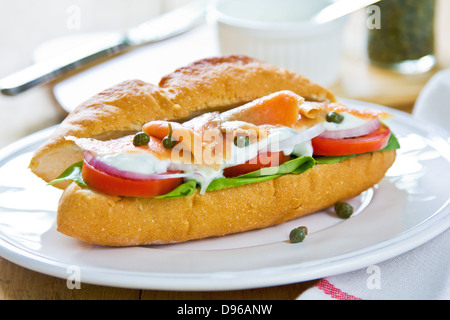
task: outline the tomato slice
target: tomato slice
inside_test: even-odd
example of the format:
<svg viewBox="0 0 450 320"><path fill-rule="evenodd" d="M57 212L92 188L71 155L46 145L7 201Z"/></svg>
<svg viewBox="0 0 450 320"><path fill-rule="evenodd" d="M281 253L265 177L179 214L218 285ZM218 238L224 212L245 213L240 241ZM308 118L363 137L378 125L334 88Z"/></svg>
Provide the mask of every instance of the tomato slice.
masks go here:
<svg viewBox="0 0 450 320"><path fill-rule="evenodd" d="M389 140L391 132L389 128L383 125L376 130L366 135L358 137L352 138L337 139L317 137L312 139L312 144L314 152L314 155L329 156L338 156L367 153L377 151L383 149L387 144Z"/></svg>
<svg viewBox="0 0 450 320"><path fill-rule="evenodd" d="M273 153L267 152L269 153L260 154L255 158L248 161L246 163L231 167L225 169L223 173L225 177L229 178L238 176L255 171L260 169L274 166L278 166L289 160L291 156L285 156L283 152L277 152Z"/></svg>
<svg viewBox="0 0 450 320"><path fill-rule="evenodd" d="M112 175L96 168L84 160L82 168L82 177L85 183L93 189L100 192L107 194L121 196L144 197L153 197L166 194L174 189L183 183L183 178L156 179L142 180L138 180L128 179ZM176 172L168 172L164 174L174 173Z"/></svg>

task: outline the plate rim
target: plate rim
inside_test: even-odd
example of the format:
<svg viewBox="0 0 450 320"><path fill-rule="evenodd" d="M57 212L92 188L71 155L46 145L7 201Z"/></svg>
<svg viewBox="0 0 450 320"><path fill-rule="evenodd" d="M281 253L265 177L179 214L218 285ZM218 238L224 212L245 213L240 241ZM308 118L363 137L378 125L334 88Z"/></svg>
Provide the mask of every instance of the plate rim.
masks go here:
<svg viewBox="0 0 450 320"><path fill-rule="evenodd" d="M306 263L308 272L304 270L305 263L294 264L241 271L218 272L180 273L168 273L109 269L105 267L87 267L82 270L82 283L133 289L185 291L215 291L247 289L289 284L316 279L357 270L396 257L425 243L447 230L450 224L449 200L431 216L408 230L394 237L367 247L334 257L312 261ZM0 233L0 256L16 264L28 269L62 279L67 279L69 275L67 269L70 265L38 254L22 246L18 247L4 236L4 233ZM50 135L57 125L36 132L5 147L0 150L0 161L4 161L6 157ZM414 118L411 114L395 109L372 103L349 99L340 99L346 104L355 104L389 111L396 117L405 118ZM444 129L421 120L426 127L426 131L445 139L449 135ZM308 265L315 265L315 269Z"/></svg>

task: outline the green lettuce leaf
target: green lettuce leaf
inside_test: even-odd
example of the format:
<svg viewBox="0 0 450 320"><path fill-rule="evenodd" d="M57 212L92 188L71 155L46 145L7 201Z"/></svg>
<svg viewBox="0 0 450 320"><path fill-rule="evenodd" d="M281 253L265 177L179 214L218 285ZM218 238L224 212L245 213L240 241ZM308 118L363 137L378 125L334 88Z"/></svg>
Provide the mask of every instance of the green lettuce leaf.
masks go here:
<svg viewBox="0 0 450 320"><path fill-rule="evenodd" d="M68 181L73 181L77 183L79 185L83 187L87 187L87 184L83 181L81 173L83 162L84 161L79 161L81 162L76 163L69 167L58 177L54 180L48 183L48 185L53 185L59 182Z"/></svg>
<svg viewBox="0 0 450 320"><path fill-rule="evenodd" d="M154 197L154 198L159 199L172 199L185 197L193 193L197 188L197 181L193 180L191 180L182 184L170 192L164 195Z"/></svg>

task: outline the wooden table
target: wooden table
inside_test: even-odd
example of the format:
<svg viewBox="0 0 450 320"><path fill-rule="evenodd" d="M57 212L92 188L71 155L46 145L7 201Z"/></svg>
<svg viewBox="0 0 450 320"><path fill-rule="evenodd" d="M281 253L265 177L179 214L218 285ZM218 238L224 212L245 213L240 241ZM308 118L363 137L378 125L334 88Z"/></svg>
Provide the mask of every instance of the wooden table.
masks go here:
<svg viewBox="0 0 450 320"><path fill-rule="evenodd" d="M202 300L217 299L221 300L236 299L251 300L255 299L284 300L291 300L296 298L306 289L315 284L318 280L275 287L245 290L209 292L183 292L161 291L114 288L81 283L81 290L68 289L65 280L28 270L0 257L0 300L20 299L119 299L126 300L147 299L151 300L166 299L198 299ZM438 70L450 66L450 52L448 38L449 24L444 17L450 17L450 3L444 0L440 2L438 24L438 50L439 66L429 73L415 76L404 76L373 68L367 63L362 46L363 34L359 34L359 42L355 41L354 28L349 27L346 42L346 50L341 81L331 89L339 96L379 103L410 112L418 94L428 79ZM0 148L30 134L60 122L66 115L52 95L52 85L47 85L27 92L15 97L0 96ZM15 42L17 52L0 50L0 77L28 64L32 46L23 49L23 43ZM25 31L18 30L17 37L25 35ZM354 24L362 15L354 15ZM14 41L15 37L9 37L8 41ZM23 22L18 21L17 25Z"/></svg>

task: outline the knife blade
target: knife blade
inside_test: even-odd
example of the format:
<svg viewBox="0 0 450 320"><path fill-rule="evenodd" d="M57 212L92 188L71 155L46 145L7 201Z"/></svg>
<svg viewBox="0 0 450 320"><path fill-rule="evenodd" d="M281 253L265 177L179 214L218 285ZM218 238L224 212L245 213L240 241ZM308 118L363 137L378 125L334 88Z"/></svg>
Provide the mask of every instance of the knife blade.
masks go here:
<svg viewBox="0 0 450 320"><path fill-rule="evenodd" d="M340 18L356 11L365 7L376 3L381 0L340 0L334 2L320 11L320 12L313 17L313 21L319 24L326 23L336 19Z"/></svg>
<svg viewBox="0 0 450 320"><path fill-rule="evenodd" d="M45 84L66 74L77 70L91 63L134 48L142 45L165 40L185 32L201 24L206 20L208 0L200 0L176 9L132 28L123 34L117 33L95 42L84 45L63 54L36 63L32 65L0 79L0 91L6 95L16 95L34 87Z"/></svg>

